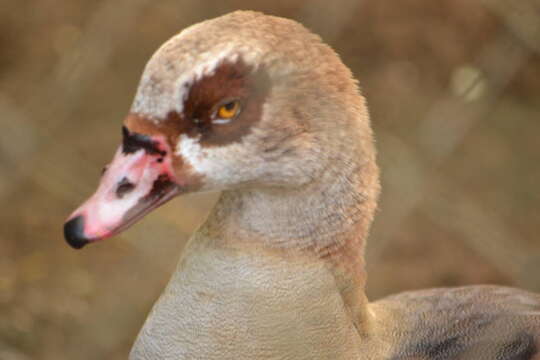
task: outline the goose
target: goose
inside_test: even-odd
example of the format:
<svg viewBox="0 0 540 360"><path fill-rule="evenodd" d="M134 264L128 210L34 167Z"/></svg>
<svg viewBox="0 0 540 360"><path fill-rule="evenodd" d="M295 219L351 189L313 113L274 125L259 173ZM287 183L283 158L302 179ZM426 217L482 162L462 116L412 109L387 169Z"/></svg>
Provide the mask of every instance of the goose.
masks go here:
<svg viewBox="0 0 540 360"><path fill-rule="evenodd" d="M221 191L220 198L203 225L192 235L166 288L152 308L130 352L130 359L338 359L476 359L513 360L540 359L540 296L523 290L494 286L475 286L406 292L369 303L365 293L364 247L376 208L380 186L375 147L366 103L350 70L323 40L295 21L249 11L238 11L190 26L163 44L147 63L130 110L122 125L123 141L103 173L97 191L69 217L64 226L64 236L73 249L116 235L162 204L181 194L206 191Z"/></svg>

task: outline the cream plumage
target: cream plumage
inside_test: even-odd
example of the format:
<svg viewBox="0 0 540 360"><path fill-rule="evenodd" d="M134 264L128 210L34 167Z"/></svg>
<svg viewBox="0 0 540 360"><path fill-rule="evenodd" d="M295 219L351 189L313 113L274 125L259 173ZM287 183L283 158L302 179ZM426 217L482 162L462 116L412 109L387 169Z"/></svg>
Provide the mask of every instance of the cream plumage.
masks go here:
<svg viewBox="0 0 540 360"><path fill-rule="evenodd" d="M297 22L252 12L236 12L189 27L163 45L146 65L131 111L124 121L124 141L104 175L98 191L71 216L65 227L66 240L74 247L114 235L172 197L189 191L224 190L208 219L189 241L172 279L150 313L131 351L132 359L539 359L540 319L540 296L517 290L497 287L477 287L429 290L401 294L370 304L365 296L364 245L376 207L379 185L371 128L366 105L351 74L333 50Z"/></svg>

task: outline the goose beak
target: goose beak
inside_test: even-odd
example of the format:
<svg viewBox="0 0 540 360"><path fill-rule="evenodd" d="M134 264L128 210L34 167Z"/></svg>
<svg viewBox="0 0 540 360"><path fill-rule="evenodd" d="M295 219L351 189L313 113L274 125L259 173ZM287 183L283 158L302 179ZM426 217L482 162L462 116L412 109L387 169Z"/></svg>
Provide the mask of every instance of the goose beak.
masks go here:
<svg viewBox="0 0 540 360"><path fill-rule="evenodd" d="M158 207L182 192L182 185L177 182L173 171L171 151L163 136L150 136L129 132L124 126L123 131L124 139L123 144L117 151L111 163L105 168L97 191L69 217L64 226L64 235L66 240L71 247L78 249L89 243L110 237L126 229L152 210Z"/></svg>

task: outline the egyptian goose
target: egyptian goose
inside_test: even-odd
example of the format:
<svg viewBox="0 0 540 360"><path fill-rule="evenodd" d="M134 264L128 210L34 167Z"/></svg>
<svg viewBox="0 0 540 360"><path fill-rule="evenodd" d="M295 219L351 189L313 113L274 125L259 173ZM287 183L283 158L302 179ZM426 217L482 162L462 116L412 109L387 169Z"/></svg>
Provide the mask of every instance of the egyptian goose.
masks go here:
<svg viewBox="0 0 540 360"><path fill-rule="evenodd" d="M130 359L448 359L540 359L540 296L515 289L481 286L408 292L370 303L365 296L364 246L377 204L379 184L372 133L366 105L350 72L334 51L316 36L294 21L252 12L239 11L189 27L165 43L150 60L145 69L132 108L123 123L123 142L104 172L97 192L71 215L64 227L66 240L74 248L118 234L153 209L180 194L198 191L223 191L219 201L201 228L192 236L169 283L149 315L131 351Z"/></svg>

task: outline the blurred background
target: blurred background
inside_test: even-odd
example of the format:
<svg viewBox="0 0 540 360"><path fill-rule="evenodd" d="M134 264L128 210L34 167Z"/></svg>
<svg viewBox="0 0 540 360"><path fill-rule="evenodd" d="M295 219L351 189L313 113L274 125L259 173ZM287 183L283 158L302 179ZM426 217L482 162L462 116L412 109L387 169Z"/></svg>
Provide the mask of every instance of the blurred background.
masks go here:
<svg viewBox="0 0 540 360"><path fill-rule="evenodd" d="M511 285L540 292L540 0L440 0L268 1L108 0L90 1L56 0L0 0L0 251L0 360L50 359L124 359L150 307L166 283L189 234L200 224L215 200L216 194L182 197L155 212L122 236L76 252L67 246L62 238L62 224L67 215L94 191L103 165L109 161L120 140L120 125L129 108L144 64L161 43L188 25L238 9L253 9L301 21L337 50L356 75L369 102L379 150L383 189L380 209L368 245L368 296L373 299L408 289L483 283Z"/></svg>

